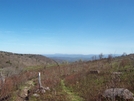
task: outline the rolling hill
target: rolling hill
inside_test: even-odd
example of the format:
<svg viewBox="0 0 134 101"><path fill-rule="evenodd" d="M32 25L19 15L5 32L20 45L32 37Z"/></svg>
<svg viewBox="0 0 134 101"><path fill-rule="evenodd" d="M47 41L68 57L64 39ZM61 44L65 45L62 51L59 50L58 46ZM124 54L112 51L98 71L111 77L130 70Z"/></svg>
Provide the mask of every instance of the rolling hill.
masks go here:
<svg viewBox="0 0 134 101"><path fill-rule="evenodd" d="M56 62L55 61L51 59L41 55L29 54L19 54L8 52L0 51L0 71L2 71L7 75L5 76L10 76L14 74L18 74L25 70L34 69L48 66L49 65L56 64Z"/></svg>

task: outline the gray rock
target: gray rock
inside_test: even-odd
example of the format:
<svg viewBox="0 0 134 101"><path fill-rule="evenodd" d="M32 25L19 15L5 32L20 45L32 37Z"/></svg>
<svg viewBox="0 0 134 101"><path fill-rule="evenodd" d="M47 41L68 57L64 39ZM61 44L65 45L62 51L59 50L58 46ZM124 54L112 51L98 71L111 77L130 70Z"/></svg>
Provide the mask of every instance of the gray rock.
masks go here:
<svg viewBox="0 0 134 101"><path fill-rule="evenodd" d="M34 97L39 97L41 95L34 93L36 94L33 94Z"/></svg>
<svg viewBox="0 0 134 101"><path fill-rule="evenodd" d="M110 88L110 89L106 89L102 95L103 98L108 98L108 99L111 99L111 100L114 99L118 101L118 99L122 99L122 100L130 100L130 101L133 101L134 98L133 98L134 94L132 92L127 89L124 88ZM117 98L118 98L118 99Z"/></svg>

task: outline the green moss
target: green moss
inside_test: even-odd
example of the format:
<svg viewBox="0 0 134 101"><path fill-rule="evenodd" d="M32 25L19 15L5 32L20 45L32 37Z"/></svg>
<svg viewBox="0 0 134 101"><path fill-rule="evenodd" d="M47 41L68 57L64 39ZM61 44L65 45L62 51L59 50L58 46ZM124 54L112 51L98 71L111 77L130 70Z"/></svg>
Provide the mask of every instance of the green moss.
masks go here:
<svg viewBox="0 0 134 101"><path fill-rule="evenodd" d="M64 80L61 80L61 85L64 92L67 93L68 98L69 96L70 101L83 101L83 99L73 92L72 91L71 89L65 86Z"/></svg>

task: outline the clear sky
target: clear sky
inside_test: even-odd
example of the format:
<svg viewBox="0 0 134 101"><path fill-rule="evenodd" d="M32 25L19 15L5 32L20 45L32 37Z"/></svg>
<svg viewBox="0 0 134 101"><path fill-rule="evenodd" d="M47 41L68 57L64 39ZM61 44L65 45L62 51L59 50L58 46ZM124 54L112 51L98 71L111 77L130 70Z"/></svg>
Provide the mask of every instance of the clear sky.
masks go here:
<svg viewBox="0 0 134 101"><path fill-rule="evenodd" d="M134 0L0 0L0 51L6 51L18 53L52 54L56 53L71 54L101 54L99 53L108 54L122 54L124 51L128 54L134 52Z"/></svg>

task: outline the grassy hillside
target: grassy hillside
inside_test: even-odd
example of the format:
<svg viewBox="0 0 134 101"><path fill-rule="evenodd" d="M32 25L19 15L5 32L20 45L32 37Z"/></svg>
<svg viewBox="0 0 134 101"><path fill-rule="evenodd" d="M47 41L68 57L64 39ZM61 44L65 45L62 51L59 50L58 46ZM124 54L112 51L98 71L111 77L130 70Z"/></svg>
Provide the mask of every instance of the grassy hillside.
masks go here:
<svg viewBox="0 0 134 101"><path fill-rule="evenodd" d="M53 62L53 60L41 55L27 54L19 54L7 52L0 51L0 69L9 72L9 71L13 73L13 72L16 73L21 71L25 69L30 69L34 67L45 67L52 64L56 64L54 60Z"/></svg>
<svg viewBox="0 0 134 101"><path fill-rule="evenodd" d="M52 65L47 68L43 68L28 70L23 72L18 75L14 75L10 77L6 78L6 82L3 84L1 84L0 96L1 100L2 101L3 98L9 101L23 101L24 99L28 101L98 101L100 98L100 96L106 89L114 87L122 88L126 88L130 90L130 91L134 93L134 54L130 54L132 55L127 55L119 57L114 58L110 55L109 57L104 59L94 60L86 62L81 61L69 64ZM41 74L41 81L43 88L48 87L51 89L48 91L46 90L45 94L43 89L39 89L38 78L38 72L42 73ZM114 75L115 72L121 72L121 75ZM25 89L29 89L24 93L27 93L23 95ZM30 84L27 82L31 82Z"/></svg>

